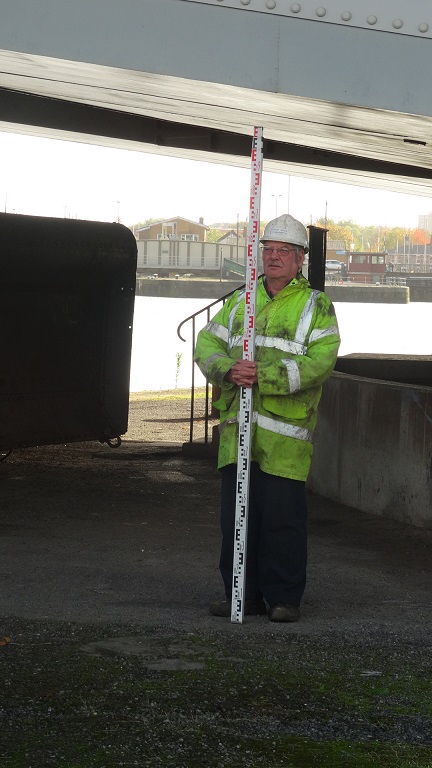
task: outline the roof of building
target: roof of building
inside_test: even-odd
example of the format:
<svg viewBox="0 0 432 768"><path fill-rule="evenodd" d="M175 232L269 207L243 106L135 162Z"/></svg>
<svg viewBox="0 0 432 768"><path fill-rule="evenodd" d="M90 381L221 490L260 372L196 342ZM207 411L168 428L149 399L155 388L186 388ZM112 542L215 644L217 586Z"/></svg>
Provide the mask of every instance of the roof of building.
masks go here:
<svg viewBox="0 0 432 768"><path fill-rule="evenodd" d="M229 237L234 236L232 237L237 237L237 231L233 229L229 229L227 230L223 230L222 229L223 233L220 238L218 238L217 242L219 242ZM240 238L240 233L239 236Z"/></svg>
<svg viewBox="0 0 432 768"><path fill-rule="evenodd" d="M210 227L199 222L193 221L181 216L176 216L163 220L156 221L142 227L137 228L135 231L138 232L143 231L159 224L164 224L173 222L180 219L180 220L185 221L196 226L199 226L207 230L211 228Z"/></svg>

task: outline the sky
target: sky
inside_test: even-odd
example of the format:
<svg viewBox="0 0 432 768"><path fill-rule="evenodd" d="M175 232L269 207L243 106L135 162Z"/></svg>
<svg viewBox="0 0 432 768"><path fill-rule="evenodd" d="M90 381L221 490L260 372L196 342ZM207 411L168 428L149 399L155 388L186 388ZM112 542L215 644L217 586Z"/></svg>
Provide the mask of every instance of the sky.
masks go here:
<svg viewBox="0 0 432 768"><path fill-rule="evenodd" d="M249 214L250 170L141 152L10 133L0 131L0 211L33 215L75 218L104 221L120 221L128 226L150 218L163 219L178 216L197 221L202 217L205 224L245 220ZM400 226L410 229L418 227L418 216L432 211L432 198L414 196L272 173L263 171L261 220L266 221L287 211L307 225L325 214L334 221L351 220L362 225Z"/></svg>

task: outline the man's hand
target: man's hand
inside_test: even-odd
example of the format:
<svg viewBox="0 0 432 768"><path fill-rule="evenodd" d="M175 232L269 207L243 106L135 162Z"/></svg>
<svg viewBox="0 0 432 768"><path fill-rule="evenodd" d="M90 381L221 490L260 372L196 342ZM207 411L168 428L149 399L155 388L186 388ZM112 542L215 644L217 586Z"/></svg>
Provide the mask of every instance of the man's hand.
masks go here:
<svg viewBox="0 0 432 768"><path fill-rule="evenodd" d="M257 364L254 362L241 359L237 361L225 376L225 380L238 386L250 387L258 382L257 371Z"/></svg>

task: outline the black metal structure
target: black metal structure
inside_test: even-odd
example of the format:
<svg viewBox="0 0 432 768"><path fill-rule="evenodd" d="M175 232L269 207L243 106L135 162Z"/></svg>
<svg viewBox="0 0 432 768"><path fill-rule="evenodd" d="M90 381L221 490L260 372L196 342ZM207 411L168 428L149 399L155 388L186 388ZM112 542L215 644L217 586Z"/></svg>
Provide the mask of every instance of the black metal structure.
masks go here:
<svg viewBox="0 0 432 768"><path fill-rule="evenodd" d="M312 288L322 291L324 291L325 283L326 246L327 242L327 229L317 227L311 225L308 227L309 233L309 256L308 279Z"/></svg>
<svg viewBox="0 0 432 768"><path fill-rule="evenodd" d="M127 430L131 347L136 273L136 242L131 232L123 225L0 213L0 314L2 331L0 345L0 452L18 447L88 440L98 440L116 443Z"/></svg>

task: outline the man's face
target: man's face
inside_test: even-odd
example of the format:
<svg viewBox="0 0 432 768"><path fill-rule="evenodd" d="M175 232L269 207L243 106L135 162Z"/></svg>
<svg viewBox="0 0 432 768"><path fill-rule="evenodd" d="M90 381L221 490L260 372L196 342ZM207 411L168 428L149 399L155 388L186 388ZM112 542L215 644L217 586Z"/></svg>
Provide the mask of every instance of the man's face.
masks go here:
<svg viewBox="0 0 432 768"><path fill-rule="evenodd" d="M303 263L304 257L304 250L296 246L286 243L275 241L267 241L264 245L262 250L263 256L264 272L267 277L273 279L283 279L287 284L296 276Z"/></svg>

